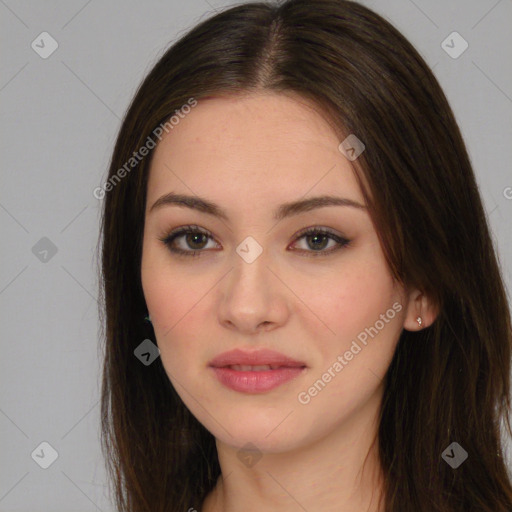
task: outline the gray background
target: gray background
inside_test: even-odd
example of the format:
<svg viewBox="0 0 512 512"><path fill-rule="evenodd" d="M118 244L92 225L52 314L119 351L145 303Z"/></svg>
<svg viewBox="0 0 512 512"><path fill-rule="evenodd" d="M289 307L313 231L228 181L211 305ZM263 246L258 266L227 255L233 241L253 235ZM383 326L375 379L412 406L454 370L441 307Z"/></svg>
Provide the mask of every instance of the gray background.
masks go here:
<svg viewBox="0 0 512 512"><path fill-rule="evenodd" d="M125 2L109 0L33 1L0 0L0 28L2 67L0 80L2 179L0 202L0 221L3 235L0 292L2 337L0 417L1 446L0 483L0 511L60 512L113 511L107 492L99 441L100 360L98 346L96 251L101 203L91 192L104 181L119 122L141 80L169 44L210 13L231 3L211 0ZM471 156L503 268L507 287L511 290L512 234L508 221L512 214L512 143L512 0L416 0L362 1L388 19L411 40L435 72L455 112ZM54 53L44 60L30 45L46 30L60 45ZM470 44L458 58L451 58L440 44L455 30ZM58 452L58 459L46 470L34 462L44 440ZM456 51L461 42L447 40Z"/></svg>

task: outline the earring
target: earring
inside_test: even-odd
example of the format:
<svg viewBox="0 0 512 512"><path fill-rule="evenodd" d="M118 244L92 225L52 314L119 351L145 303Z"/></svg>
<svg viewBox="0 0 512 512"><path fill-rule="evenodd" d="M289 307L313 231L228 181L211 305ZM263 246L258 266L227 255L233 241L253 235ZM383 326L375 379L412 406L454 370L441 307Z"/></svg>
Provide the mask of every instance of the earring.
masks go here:
<svg viewBox="0 0 512 512"><path fill-rule="evenodd" d="M422 319L419 315L416 320L418 322L419 326L420 328L422 324Z"/></svg>
<svg viewBox="0 0 512 512"><path fill-rule="evenodd" d="M147 323L151 323L151 319L149 313L146 317L145 315L144 321L149 322Z"/></svg>

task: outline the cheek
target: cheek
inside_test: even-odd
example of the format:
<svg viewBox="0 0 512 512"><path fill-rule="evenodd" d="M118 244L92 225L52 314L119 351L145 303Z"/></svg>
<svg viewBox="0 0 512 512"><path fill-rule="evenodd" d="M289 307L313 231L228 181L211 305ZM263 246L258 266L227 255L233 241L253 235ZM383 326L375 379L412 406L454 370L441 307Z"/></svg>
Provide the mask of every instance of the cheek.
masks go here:
<svg viewBox="0 0 512 512"><path fill-rule="evenodd" d="M188 287L185 279L175 272L171 274L167 268L155 265L144 267L142 275L143 287L146 303L151 315L152 324L156 339L153 340L159 348L161 361L169 379L175 389L187 404L186 391L191 387L190 382L196 381L200 370L200 362L204 356L201 352L201 339L196 331L197 324L194 320L194 315L200 314L200 294L191 292L190 281ZM199 396L198 392L194 392L194 396Z"/></svg>
<svg viewBox="0 0 512 512"><path fill-rule="evenodd" d="M311 389L311 407L306 407L308 411L332 409L332 415L324 419L327 423L332 422L365 403L377 392L393 356L401 330L404 307L400 290L396 287L383 257L368 250L365 256L352 259L334 273L325 288L314 295L309 305L329 328L322 327L321 336L314 332L311 324L305 324L305 329L309 328L307 336L309 340L315 340L315 348L319 356L302 392L308 393ZM316 428L323 428L320 421Z"/></svg>
<svg viewBox="0 0 512 512"><path fill-rule="evenodd" d="M316 333L310 332L311 340L320 337L324 340L319 347L325 355L332 354L334 350L348 348L352 340L359 334L375 324L392 306L400 297L383 258L371 248L365 253L361 252L353 258L346 258L340 266L320 278L304 280L297 295L306 298L307 305L321 323L321 330L317 331L320 324L316 322ZM393 322L386 322L386 328L382 329L381 339L396 328L387 328L392 324L398 324L396 311L392 310L388 316L394 318ZM314 318L309 313L308 318ZM312 322L308 327L313 328Z"/></svg>
<svg viewBox="0 0 512 512"><path fill-rule="evenodd" d="M195 337L194 332L194 327L197 323L197 316L201 314L203 304L201 300L206 291L191 286L191 280L177 274L167 275L163 272L155 272L151 270L146 273L143 287L147 306L151 314L152 324L160 346L168 343L171 339L182 339L183 336L189 339L189 347L193 346Z"/></svg>
<svg viewBox="0 0 512 512"><path fill-rule="evenodd" d="M173 263L169 254L156 244L145 240L143 246L143 250L141 266L141 277L143 292L147 307L150 312L153 326L156 332L167 332L184 317L194 301L198 300L199 292L195 293L188 277L182 272L177 271L177 266Z"/></svg>
<svg viewBox="0 0 512 512"><path fill-rule="evenodd" d="M321 337L306 323L306 329L310 327L307 336L318 356L297 400L307 417L311 419L308 429L314 432L329 429L371 400L377 399L377 395L394 353L401 330L404 307L401 296L384 264L378 259L367 259L353 264L345 270L336 272L336 278L329 280L329 288L315 294L309 304L329 329L323 328Z"/></svg>
<svg viewBox="0 0 512 512"><path fill-rule="evenodd" d="M153 329L156 337L156 343L160 350L162 362L170 377L176 376L180 382L183 371L188 372L187 378L195 379L195 372L200 373L203 359L206 365L205 345L208 346L208 327L204 326L205 319L212 319L211 311L207 311L208 305L209 291L219 279L208 274L203 277L194 276L195 272L190 272L178 263L174 263L166 252L157 247L151 246L144 249L141 268L142 286L147 307L150 312Z"/></svg>

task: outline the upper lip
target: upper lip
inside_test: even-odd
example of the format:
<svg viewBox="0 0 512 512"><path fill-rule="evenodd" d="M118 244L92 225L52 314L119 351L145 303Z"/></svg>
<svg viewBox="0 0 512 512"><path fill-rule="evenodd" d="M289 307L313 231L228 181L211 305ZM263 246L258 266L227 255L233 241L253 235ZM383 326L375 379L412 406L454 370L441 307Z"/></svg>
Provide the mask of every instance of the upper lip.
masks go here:
<svg viewBox="0 0 512 512"><path fill-rule="evenodd" d="M246 365L250 366L265 365L277 365L287 367L302 367L306 366L305 363L298 361L273 350L263 349L252 351L248 351L239 349L235 349L224 353L217 356L210 362L210 366L217 367L225 367L233 365Z"/></svg>

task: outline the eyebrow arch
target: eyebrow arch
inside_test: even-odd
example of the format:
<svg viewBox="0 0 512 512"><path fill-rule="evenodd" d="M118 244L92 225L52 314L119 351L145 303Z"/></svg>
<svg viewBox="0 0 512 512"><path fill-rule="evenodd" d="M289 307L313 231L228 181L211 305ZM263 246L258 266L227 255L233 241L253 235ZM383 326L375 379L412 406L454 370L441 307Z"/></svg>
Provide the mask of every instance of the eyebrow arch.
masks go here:
<svg viewBox="0 0 512 512"><path fill-rule="evenodd" d="M365 206L353 200L329 195L319 196L295 201L282 204L274 211L274 220L281 220L285 218L315 209L328 206L346 206L364 210L368 209ZM164 206L175 205L197 210L204 213L229 221L229 218L226 212L216 204L198 196L193 196L175 193L171 192L160 197L150 208L149 213Z"/></svg>

